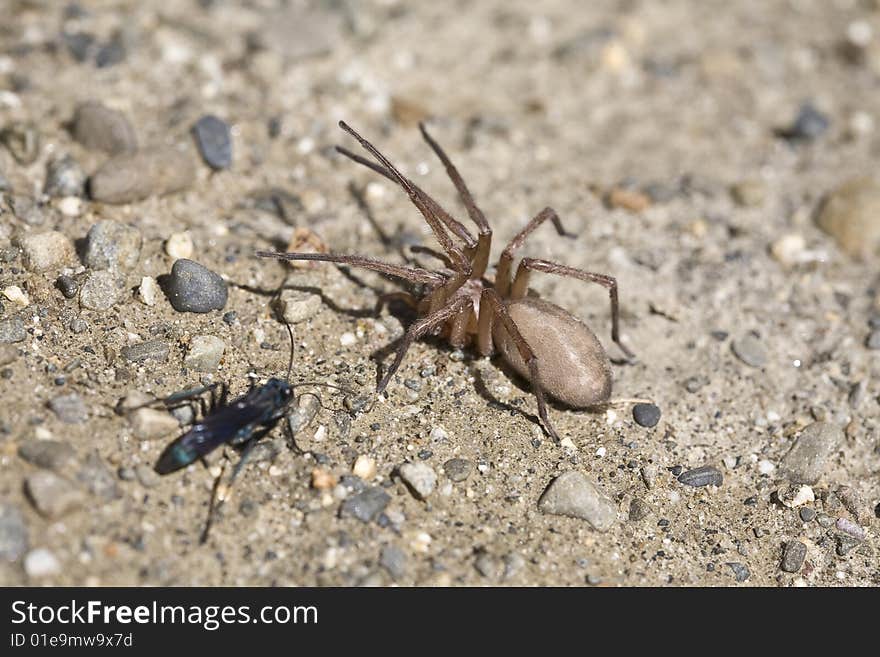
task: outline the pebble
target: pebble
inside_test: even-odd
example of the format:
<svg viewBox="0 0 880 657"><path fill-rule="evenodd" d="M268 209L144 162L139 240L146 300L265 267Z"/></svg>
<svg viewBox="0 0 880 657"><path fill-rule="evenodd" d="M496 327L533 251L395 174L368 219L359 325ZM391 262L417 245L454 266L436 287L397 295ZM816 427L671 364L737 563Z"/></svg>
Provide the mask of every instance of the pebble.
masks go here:
<svg viewBox="0 0 880 657"><path fill-rule="evenodd" d="M443 465L444 472L448 479L456 483L465 481L470 475L473 470L473 463L467 459L459 458L454 458L446 461Z"/></svg>
<svg viewBox="0 0 880 657"><path fill-rule="evenodd" d="M123 495L116 478L100 456L96 449L88 454L76 475L77 481L86 486L87 490L94 495L107 500L117 499Z"/></svg>
<svg viewBox="0 0 880 657"><path fill-rule="evenodd" d="M146 488L151 488L157 485L160 481L160 477L153 468L145 464L139 464L134 469L134 473L140 484Z"/></svg>
<svg viewBox="0 0 880 657"><path fill-rule="evenodd" d="M61 572L61 566L54 554L49 550L45 548L36 548L26 554L23 562L24 570L28 577L35 578L45 577L57 575Z"/></svg>
<svg viewBox="0 0 880 657"><path fill-rule="evenodd" d="M138 297L141 302L150 307L154 306L157 303L159 296L161 290L155 278L148 276L143 276L138 289Z"/></svg>
<svg viewBox="0 0 880 657"><path fill-rule="evenodd" d="M396 580L400 579L405 576L407 563L406 555L402 549L392 544L383 546L380 555L379 564Z"/></svg>
<svg viewBox="0 0 880 657"><path fill-rule="evenodd" d="M643 500L639 498L634 498L630 504L628 517L630 521L637 522L647 517L652 511L651 506Z"/></svg>
<svg viewBox="0 0 880 657"><path fill-rule="evenodd" d="M160 147L152 149L117 155L106 162L89 180L89 189L91 198L96 201L113 204L121 204L141 200L155 195L160 196L181 191L191 186L195 179L195 170L191 156L186 152L170 147Z"/></svg>
<svg viewBox="0 0 880 657"><path fill-rule="evenodd" d="M696 487L709 486L707 485L721 486L723 482L723 475L718 469L712 466L702 466L681 473L678 477L678 481L683 484L689 486Z"/></svg>
<svg viewBox="0 0 880 657"><path fill-rule="evenodd" d="M129 415L129 420L134 436L140 440L151 440L167 436L178 431L179 423L175 417L163 410L146 407L132 411Z"/></svg>
<svg viewBox="0 0 880 657"><path fill-rule="evenodd" d="M206 164L216 171L229 168L232 163L232 139L229 125L221 119L213 115L207 115L200 118L194 125L192 131L201 154Z"/></svg>
<svg viewBox="0 0 880 657"><path fill-rule="evenodd" d="M81 506L86 500L85 494L77 487L66 479L48 470L40 470L28 476L25 482L26 492L37 511L42 515L48 518L57 518Z"/></svg>
<svg viewBox="0 0 880 657"><path fill-rule="evenodd" d="M159 339L155 339L140 343L123 347L120 352L123 358L130 362L142 362L150 359L162 362L166 361L170 352L170 346L166 341Z"/></svg>
<svg viewBox="0 0 880 657"><path fill-rule="evenodd" d="M801 262L805 259L806 241L802 235L795 233L789 233L781 236L772 242L770 246L770 252L772 256L776 261L785 266L793 266Z"/></svg>
<svg viewBox="0 0 880 657"><path fill-rule="evenodd" d="M836 490L836 494L846 509L860 524L865 525L869 524L871 520L868 506L854 488L850 486L842 485Z"/></svg>
<svg viewBox="0 0 880 657"><path fill-rule="evenodd" d="M736 582L743 582L749 579L750 575L750 571L746 565L738 562L729 562L726 564L733 571Z"/></svg>
<svg viewBox="0 0 880 657"><path fill-rule="evenodd" d="M786 544L781 565L781 569L786 572L793 573L799 572L804 562L807 551L806 545L799 541L789 541Z"/></svg>
<svg viewBox="0 0 880 657"><path fill-rule="evenodd" d="M833 237L843 251L854 257L864 259L880 251L880 180L865 177L848 180L826 197L816 220L820 228Z"/></svg>
<svg viewBox="0 0 880 657"><path fill-rule="evenodd" d="M12 343L24 341L27 336L24 323L22 319L18 317L13 317L6 319L0 319L0 343Z"/></svg>
<svg viewBox="0 0 880 657"><path fill-rule="evenodd" d="M860 541L865 540L865 532L858 524L846 518L840 518L836 521L835 525L837 529L847 534Z"/></svg>
<svg viewBox="0 0 880 657"><path fill-rule="evenodd" d="M21 308L28 306L30 301L28 296L19 286L12 285L3 289L3 296L9 301L15 304Z"/></svg>
<svg viewBox="0 0 880 657"><path fill-rule="evenodd" d="M817 514L815 510L809 507L804 507L799 510L799 515L800 519L804 522L810 522L815 519Z"/></svg>
<svg viewBox="0 0 880 657"><path fill-rule="evenodd" d="M646 210L651 204L651 197L647 194L634 189L630 189L620 186L615 186L606 194L606 203L611 208L620 208L637 213Z"/></svg>
<svg viewBox="0 0 880 657"><path fill-rule="evenodd" d="M61 275L55 280L55 285L66 299L70 299L75 297L79 291L79 283L77 279L71 276L65 275Z"/></svg>
<svg viewBox="0 0 880 657"><path fill-rule="evenodd" d="M223 340L215 336L209 335L197 335L192 338L186 355L184 359L184 366L189 369L199 372L212 372L216 370L219 365L225 350L225 344Z"/></svg>
<svg viewBox="0 0 880 657"><path fill-rule="evenodd" d="M732 341L731 346L733 353L743 362L752 367L759 368L764 366L767 361L767 351L761 340L751 333L747 333L741 337Z"/></svg>
<svg viewBox="0 0 880 657"><path fill-rule="evenodd" d="M554 515L562 515L586 520L592 527L600 531L608 531L616 522L617 514L615 505L588 477L578 471L567 471L557 477L551 482L538 501L538 507L542 512Z"/></svg>
<svg viewBox="0 0 880 657"><path fill-rule="evenodd" d="M643 427L650 428L657 425L661 416L661 411L656 405L648 403L638 403L633 406L632 413L634 421L639 425Z"/></svg>
<svg viewBox="0 0 880 657"><path fill-rule="evenodd" d="M320 407L320 401L315 395L309 394L303 394L299 399L295 408L287 415L288 425L291 431L294 435L307 426L315 417Z"/></svg>
<svg viewBox="0 0 880 657"><path fill-rule="evenodd" d="M818 524L822 527L826 529L834 525L834 519L830 516L826 514L822 513L817 515L816 519Z"/></svg>
<svg viewBox="0 0 880 657"><path fill-rule="evenodd" d="M365 455L359 455L354 462L352 469L352 473L363 480L368 480L373 478L376 473L376 463L374 459Z"/></svg>
<svg viewBox="0 0 880 657"><path fill-rule="evenodd" d="M102 151L113 155L137 151L137 142L134 129L124 114L95 101L89 101L79 105L76 109L72 122L72 134L75 140L88 149Z"/></svg>
<svg viewBox="0 0 880 657"><path fill-rule="evenodd" d="M90 271L81 287L79 297L80 304L83 308L100 311L106 311L124 298L126 291L125 278L114 271L106 270Z"/></svg>
<svg viewBox="0 0 880 657"><path fill-rule="evenodd" d="M647 489L653 489L655 485L659 470L657 466L653 464L648 464L640 468L640 473Z"/></svg>
<svg viewBox="0 0 880 657"><path fill-rule="evenodd" d="M27 166L35 162L40 153L40 139L39 134L33 124L22 122L13 122L0 131L0 141L9 151L17 162L22 165Z"/></svg>
<svg viewBox="0 0 880 657"><path fill-rule="evenodd" d="M843 433L841 429L833 424L822 422L815 422L804 429L794 443L791 449L782 460L780 467L782 473L790 481L794 483L814 484L819 480L825 469L828 459L832 456L843 439Z"/></svg>
<svg viewBox="0 0 880 657"><path fill-rule="evenodd" d="M47 166L46 178L43 190L46 195L57 198L70 197L79 197L83 195L86 177L81 167L69 154L51 161Z"/></svg>
<svg viewBox="0 0 880 657"><path fill-rule="evenodd" d="M852 550L861 545L861 541L851 536L844 534L839 534L837 537L837 542L836 553L840 556L845 556Z"/></svg>
<svg viewBox="0 0 880 657"><path fill-rule="evenodd" d="M72 394L62 395L51 399L48 404L50 409L54 412L60 421L69 424L77 424L85 422L89 416L88 410L85 404L77 393L70 393Z"/></svg>
<svg viewBox="0 0 880 657"><path fill-rule="evenodd" d="M777 497L782 504L789 508L796 508L815 501L815 495L813 489L807 485L801 485L793 484L788 487L777 489Z"/></svg>
<svg viewBox="0 0 880 657"><path fill-rule="evenodd" d="M317 467L311 471L310 480L311 487L318 490L328 490L334 488L337 484L337 479L331 472L323 468Z"/></svg>
<svg viewBox="0 0 880 657"><path fill-rule="evenodd" d="M175 259L187 259L191 257L194 251L194 245L191 234L187 231L175 233L170 235L165 244L165 250L166 254Z"/></svg>
<svg viewBox="0 0 880 657"><path fill-rule="evenodd" d="M91 227L86 237L83 252L83 263L94 270L114 269L131 270L137 265L140 256L143 240L140 231L132 226L111 220L104 220L96 223Z"/></svg>
<svg viewBox="0 0 880 657"><path fill-rule="evenodd" d="M28 529L23 516L16 506L0 501L0 560L11 562L17 561L27 549L29 542Z"/></svg>
<svg viewBox="0 0 880 657"><path fill-rule="evenodd" d="M46 217L41 206L29 197L21 195L17 195L8 197L7 202L14 216L25 224L32 226L42 225L45 221Z"/></svg>
<svg viewBox="0 0 880 657"><path fill-rule="evenodd" d="M341 518L354 517L365 523L370 522L378 517L382 513L389 503L391 499L389 494L380 487L370 487L357 494L350 496L341 504L339 514Z"/></svg>
<svg viewBox="0 0 880 657"><path fill-rule="evenodd" d="M418 498L424 500L434 491L437 481L437 475L431 467L424 463L405 463L398 468L398 472L401 478Z"/></svg>
<svg viewBox="0 0 880 657"><path fill-rule="evenodd" d="M204 313L223 308L227 302L228 294L227 284L222 277L200 264L188 259L178 259L174 264L165 288L166 295L174 309L180 312L189 312Z"/></svg>
<svg viewBox="0 0 880 657"><path fill-rule="evenodd" d="M320 310L322 306L322 300L320 295L308 292L297 290L285 290L281 293L279 301L282 319L289 324L295 324L309 319L317 314Z"/></svg>
<svg viewBox="0 0 880 657"><path fill-rule="evenodd" d="M880 330L873 330L868 336L865 342L866 347L871 350L880 350Z"/></svg>
<svg viewBox="0 0 880 657"><path fill-rule="evenodd" d="M477 556L474 562L474 566L478 573L484 577L492 581L496 581L501 574L502 570L499 560L487 552L480 552Z"/></svg>
<svg viewBox="0 0 880 657"><path fill-rule="evenodd" d="M22 264L30 271L40 272L58 268L63 265L75 261L76 257L74 246L70 239L62 233L57 231L46 232L26 235L19 240L19 245L22 250Z"/></svg>
<svg viewBox="0 0 880 657"><path fill-rule="evenodd" d="M743 207L756 207L761 205L765 202L767 195L767 187L762 180L746 180L735 184L731 188L731 196L737 204Z"/></svg>
<svg viewBox="0 0 880 657"><path fill-rule="evenodd" d="M76 460L76 452L69 443L50 439L46 440L32 439L21 444L18 449L18 454L20 458L38 467L58 472L72 467Z"/></svg>
<svg viewBox="0 0 880 657"><path fill-rule="evenodd" d="M830 122L826 115L822 113L810 102L805 102L800 108L798 114L790 126L777 132L780 136L790 141L808 141L816 139L826 132L830 125Z"/></svg>

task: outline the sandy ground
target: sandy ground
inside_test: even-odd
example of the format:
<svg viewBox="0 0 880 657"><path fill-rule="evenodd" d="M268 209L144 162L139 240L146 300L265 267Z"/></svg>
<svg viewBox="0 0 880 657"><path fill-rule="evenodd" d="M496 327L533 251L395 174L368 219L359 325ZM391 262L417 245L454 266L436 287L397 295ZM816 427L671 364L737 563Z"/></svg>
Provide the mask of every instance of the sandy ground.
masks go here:
<svg viewBox="0 0 880 657"><path fill-rule="evenodd" d="M29 295L28 307L3 299L3 318L24 317L28 335L5 352L1 383L0 496L28 545L0 564L2 584L195 585L738 585L877 585L878 352L867 349L868 320L880 312L876 253L861 261L842 251L812 220L821 198L844 180L872 171L876 152L878 11L872 2L482 2L476 3L326 2L309 14L275 1L84 1L66 15L62 3L9 0L0 7L0 125L30 121L41 136L38 159L23 165L0 147L0 170L16 193L39 198L50 159L68 152L90 175L108 156L77 144L65 126L79 103L95 99L127 115L141 145L190 143L189 127L204 113L216 114L233 126L234 164L218 173L201 164L186 191L117 206L87 201L70 217L49 199L41 227L0 213L3 246L49 228L81 241L95 222L107 218L136 226L145 239L137 265L125 273L131 293L105 312L84 309L52 287L62 268L30 272L16 255L0 264L0 288L16 285ZM163 396L213 379L244 393L250 380L284 375L289 354L285 329L269 306L288 271L282 263L255 259L254 249L285 246L295 226L312 228L333 250L400 262L406 244L435 245L427 227L399 189L332 152L334 144L357 145L335 126L343 118L384 150L425 189L463 220L464 208L415 126L422 117L455 161L496 232L493 260L526 220L550 204L577 239L561 240L548 225L535 233L522 253L616 276L619 280L623 339L639 357L635 365L614 364L614 398L651 397L663 412L656 428L639 427L625 403L592 412L551 408L563 446L542 433L530 389L494 362L429 339L414 346L383 400L353 418L333 391L321 391L324 407L291 448L279 427L270 437L271 449L244 470L206 545L198 544L217 470L234 451L164 477L138 477L180 431L142 442L113 407L132 390ZM294 273L289 284L322 294L321 311L297 325L292 381L332 381L369 394L376 382L375 352L404 332L400 313L370 314L378 294L396 286L375 274L323 266ZM142 277L168 274L173 262L163 243L179 231L190 231L197 260L233 283L223 311L179 314L164 297L149 307L135 293ZM51 517L38 513L25 491L25 480L42 470L18 456L21 444L41 438L67 442L76 454L57 474L88 490L82 502ZM800 430L817 419L847 430L811 491L816 500L792 509L777 498L788 486L780 465ZM541 513L536 502L554 477L571 469L587 474L620 512L608 532L579 519ZM311 486L314 468L341 479L361 454L373 460L377 473L366 482L391 496L378 523L339 516L345 490ZM574 281L535 275L532 288L592 325L614 360L606 292ZM66 30L124 44L125 58L109 67L75 60L59 36ZM188 345L195 335L217 335L227 346L220 368L207 376L182 368ZM808 100L830 121L821 136L796 142L778 136ZM419 501L394 473L407 461L425 463L439 475L434 491ZM123 348L152 338L171 345L167 361L132 363L121 357ZM52 398L77 392L89 412L85 422L63 423L47 405ZM670 469L708 465L724 474L721 486L685 487ZM730 345L753 330L766 357L758 368L742 362ZM271 187L289 193L287 221L248 199ZM102 490L76 475L95 451L111 479ZM449 482L442 465L452 457L470 460L474 469L465 481ZM781 570L784 547L797 540L807 548L797 573ZM865 539L841 550L840 519L859 525ZM770 246L793 234L795 255L774 255ZM833 492L848 485L860 503L851 511ZM605 202L613 188L634 192L621 202ZM865 395L850 403L850 388L862 380ZM75 317L88 323L83 333L68 329ZM820 514L805 523L804 506ZM649 489L643 473L658 472Z"/></svg>

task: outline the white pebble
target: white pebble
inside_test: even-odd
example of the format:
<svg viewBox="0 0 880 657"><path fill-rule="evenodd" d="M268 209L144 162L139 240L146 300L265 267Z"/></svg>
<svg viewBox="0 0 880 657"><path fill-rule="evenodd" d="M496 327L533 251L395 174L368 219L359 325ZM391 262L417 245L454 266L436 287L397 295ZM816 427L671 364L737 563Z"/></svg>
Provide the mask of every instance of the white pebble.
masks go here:
<svg viewBox="0 0 880 657"><path fill-rule="evenodd" d="M376 475L376 465L375 460L368 456L364 455L359 455L355 461L352 470L353 474L364 480L369 480Z"/></svg>
<svg viewBox="0 0 880 657"><path fill-rule="evenodd" d="M143 276L138 291L138 295L141 302L148 306L153 306L156 304L160 291L159 286L155 278L148 276Z"/></svg>
<svg viewBox="0 0 880 657"><path fill-rule="evenodd" d="M764 475L772 473L776 468L775 464L767 460L763 460L758 463L758 469L760 474Z"/></svg>
<svg viewBox="0 0 880 657"><path fill-rule="evenodd" d="M601 447L597 449L596 453L595 453L597 457L601 458L605 456L606 452L606 448L605 447Z"/></svg>
<svg viewBox="0 0 880 657"><path fill-rule="evenodd" d="M784 235L779 238L772 243L770 249L772 256L779 262L784 265L793 265L803 261L806 244L804 237L801 235L792 233Z"/></svg>
<svg viewBox="0 0 880 657"><path fill-rule="evenodd" d="M76 217L80 215L82 210L82 201L79 197L67 196L58 201L57 206L62 215L68 217Z"/></svg>
<svg viewBox="0 0 880 657"><path fill-rule="evenodd" d="M3 291L4 296L11 302L22 307L29 305L29 299L26 293L17 286L13 285L5 288Z"/></svg>
<svg viewBox="0 0 880 657"><path fill-rule="evenodd" d="M36 548L27 553L24 559L24 569L28 576L34 578L56 575L62 570L59 562L52 552L45 548Z"/></svg>
<svg viewBox="0 0 880 657"><path fill-rule="evenodd" d="M344 332L340 337L340 344L343 346L350 346L356 343L357 338L354 333L350 332Z"/></svg>
<svg viewBox="0 0 880 657"><path fill-rule="evenodd" d="M166 253L171 257L175 259L188 259L192 256L194 249L192 238L189 232L185 232L174 233L169 237L166 243L165 248Z"/></svg>
<svg viewBox="0 0 880 657"><path fill-rule="evenodd" d="M814 492L810 486L804 485L798 491L794 497L791 504L792 507L798 507L815 501L815 497Z"/></svg>

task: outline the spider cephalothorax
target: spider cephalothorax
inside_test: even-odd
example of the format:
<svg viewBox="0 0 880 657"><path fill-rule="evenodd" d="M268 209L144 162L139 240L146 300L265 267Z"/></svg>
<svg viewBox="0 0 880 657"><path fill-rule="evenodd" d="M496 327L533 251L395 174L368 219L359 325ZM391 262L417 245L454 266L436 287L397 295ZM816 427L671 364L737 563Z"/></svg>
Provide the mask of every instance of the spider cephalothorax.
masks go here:
<svg viewBox="0 0 880 657"><path fill-rule="evenodd" d="M392 364L377 387L377 394L384 391L414 341L427 334L441 332L455 348L474 343L480 354L487 356L498 350L511 367L531 383L543 426L556 441L560 440L549 418L545 394L575 408L590 408L609 401L611 390L611 369L607 354L590 328L569 312L549 302L527 294L529 278L533 271L568 276L601 285L609 290L612 320L612 339L629 359L633 354L620 342L617 285L615 278L533 258L523 258L512 276L513 255L536 228L549 219L560 235L566 235L558 215L549 206L536 215L504 249L497 264L494 282L485 278L490 253L492 230L454 165L421 124L422 135L441 160L479 234L475 237L426 193L399 172L385 156L344 122L338 125L354 137L379 163L375 163L338 146L338 152L390 179L402 187L428 223L444 252L436 254L447 264L445 269L436 271L381 262L361 256L307 253L257 252L260 257L294 260L318 260L366 268L405 280L423 284L424 294L419 298L405 291L387 295L404 301L417 310L420 318L408 328Z"/></svg>

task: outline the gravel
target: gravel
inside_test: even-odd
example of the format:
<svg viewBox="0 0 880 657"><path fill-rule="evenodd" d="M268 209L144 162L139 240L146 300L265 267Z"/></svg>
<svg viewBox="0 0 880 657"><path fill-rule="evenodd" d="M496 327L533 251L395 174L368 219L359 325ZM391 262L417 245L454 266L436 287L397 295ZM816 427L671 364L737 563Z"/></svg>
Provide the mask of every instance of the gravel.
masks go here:
<svg viewBox="0 0 880 657"><path fill-rule="evenodd" d="M108 270L90 271L81 285L79 296L80 305L87 310L106 311L125 298L127 290L124 276L114 271Z"/></svg>
<svg viewBox="0 0 880 657"><path fill-rule="evenodd" d="M111 109L98 102L89 101L79 105L76 109L72 122L72 133L74 138L87 149L102 151L113 155L135 151L137 147L137 142L134 130L127 118L120 112Z"/></svg>
<svg viewBox="0 0 880 657"><path fill-rule="evenodd" d="M45 548L37 548L32 550L25 555L23 566L24 570L28 577L35 578L54 576L61 572L61 565L53 553L49 550Z"/></svg>
<svg viewBox="0 0 880 657"><path fill-rule="evenodd" d="M403 550L392 544L383 546L380 555L379 563L396 581L404 577L406 573L407 561L406 555Z"/></svg>
<svg viewBox="0 0 880 657"><path fill-rule="evenodd" d="M880 350L880 330L873 330L868 336L865 342L866 347L871 350Z"/></svg>
<svg viewBox="0 0 880 657"><path fill-rule="evenodd" d="M821 112L810 102L806 102L802 104L796 117L790 126L779 131L780 136L791 141L810 141L816 139L826 132L830 125L830 121L826 115Z"/></svg>
<svg viewBox="0 0 880 657"><path fill-rule="evenodd" d="M79 395L75 393L71 393L53 398L48 402L49 408L53 411L60 421L69 424L77 424L85 422L89 418L89 413L85 404Z"/></svg>
<svg viewBox="0 0 880 657"><path fill-rule="evenodd" d="M793 483L815 484L821 477L829 460L843 440L843 431L835 425L823 422L816 422L806 427L795 441L791 449L781 461L780 469L785 477Z"/></svg>
<svg viewBox="0 0 880 657"><path fill-rule="evenodd" d="M305 394L299 397L296 407L288 414L287 419L290 431L295 435L312 421L316 415L320 407L320 401L314 394Z"/></svg>
<svg viewBox="0 0 880 657"><path fill-rule="evenodd" d="M166 361L170 353L170 347L169 343L161 339L155 339L124 347L120 351L122 357L127 361L137 363L149 360L155 360L161 362Z"/></svg>
<svg viewBox="0 0 880 657"><path fill-rule="evenodd" d="M731 346L733 353L744 363L752 367L759 368L767 364L767 351L760 339L750 332L731 342Z"/></svg>
<svg viewBox="0 0 880 657"><path fill-rule="evenodd" d="M847 534L840 534L836 537L837 539L836 554L841 557L845 556L854 549L860 546L863 542Z"/></svg>
<svg viewBox="0 0 880 657"><path fill-rule="evenodd" d="M661 418L661 411L656 405L648 403L640 403L634 405L632 411L632 415L635 422L640 426L648 428L656 426Z"/></svg>
<svg viewBox="0 0 880 657"><path fill-rule="evenodd" d="M538 507L542 512L553 515L562 515L585 520L594 528L600 531L608 531L617 521L616 505L587 476L578 471L568 471L553 479L538 501Z"/></svg>
<svg viewBox="0 0 880 657"><path fill-rule="evenodd" d="M22 264L30 271L41 272L60 268L64 264L76 261L76 254L72 241L65 235L57 230L40 233L26 235L19 240L19 245L22 250Z"/></svg>
<svg viewBox="0 0 880 657"><path fill-rule="evenodd" d="M723 475L718 469L712 466L702 466L681 473L678 477L678 481L685 485L693 487L701 487L710 485L721 486L723 482Z"/></svg>
<svg viewBox="0 0 880 657"><path fill-rule="evenodd" d="M473 463L467 459L459 458L454 458L446 461L443 465L444 472L448 479L456 483L466 481L473 470Z"/></svg>
<svg viewBox="0 0 880 657"><path fill-rule="evenodd" d="M96 201L112 204L122 204L141 200L154 196L160 196L185 190L192 185L195 179L195 169L192 157L189 153L170 147L159 147L152 149L117 155L105 163L89 180L89 189L91 198Z"/></svg>
<svg viewBox="0 0 880 657"><path fill-rule="evenodd" d="M816 220L820 228L833 237L841 249L852 256L863 259L880 252L880 180L863 177L848 180L826 197Z"/></svg>
<svg viewBox="0 0 880 657"><path fill-rule="evenodd" d="M305 321L313 317L321 310L322 304L322 300L319 295L298 290L284 290L280 296L279 302L282 320L290 324L294 324Z"/></svg>
<svg viewBox="0 0 880 657"><path fill-rule="evenodd" d="M804 522L810 522L815 519L817 514L815 510L809 507L802 507L798 512L800 519Z"/></svg>
<svg viewBox="0 0 880 657"><path fill-rule="evenodd" d="M200 118L193 126L193 134L203 159L214 170L228 169L232 163L232 139L229 125L221 119L213 115L207 115Z"/></svg>
<svg viewBox="0 0 880 657"><path fill-rule="evenodd" d="M737 582L743 582L749 579L751 573L748 567L744 564L737 562L728 562L726 565L731 569Z"/></svg>
<svg viewBox="0 0 880 657"><path fill-rule="evenodd" d="M15 195L7 198L7 202L13 214L17 219L30 226L38 226L44 224L47 219L42 207L30 197L21 195Z"/></svg>
<svg viewBox="0 0 880 657"><path fill-rule="evenodd" d="M99 270L113 269L130 270L136 266L140 256L143 240L140 231L135 227L112 220L104 220L96 223L91 227L86 237L83 253L83 263L92 269Z"/></svg>
<svg viewBox="0 0 880 657"><path fill-rule="evenodd" d="M406 484L413 494L420 499L424 500L434 491L437 481L437 475L431 467L424 463L405 463L398 468L398 472L401 478Z"/></svg>
<svg viewBox="0 0 880 657"><path fill-rule="evenodd" d="M40 440L32 439L21 444L18 449L18 454L20 458L38 467L60 472L72 468L76 460L76 452L69 443L56 440Z"/></svg>
<svg viewBox="0 0 880 657"><path fill-rule="evenodd" d="M28 476L25 482L26 493L36 509L42 515L51 519L56 519L82 506L86 500L85 493L65 478L47 470L40 470Z"/></svg>
<svg viewBox="0 0 880 657"><path fill-rule="evenodd" d="M29 536L28 529L21 511L14 505L4 502L0 502L0 560L11 562L17 561L27 550L29 543Z"/></svg>
<svg viewBox="0 0 880 657"><path fill-rule="evenodd" d="M112 470L105 463L97 451L94 450L88 454L76 475L77 481L84 485L90 493L106 500L112 500L120 498L122 494Z"/></svg>
<svg viewBox="0 0 880 657"><path fill-rule="evenodd" d="M865 532L858 524L846 518L839 518L835 524L838 530L847 534L860 541L865 540Z"/></svg>
<svg viewBox="0 0 880 657"><path fill-rule="evenodd" d="M871 513L868 505L853 487L844 485L837 488L836 495L840 500L845 508L853 517L856 521L862 525L868 525L871 521Z"/></svg>
<svg viewBox="0 0 880 657"><path fill-rule="evenodd" d="M380 487L370 487L344 500L340 507L339 514L340 518L354 517L365 523L375 520L384 510L391 500L390 495Z"/></svg>
<svg viewBox="0 0 880 657"><path fill-rule="evenodd" d="M86 176L79 164L68 154L51 161L47 166L46 178L43 190L45 194L51 197L79 197L83 195L86 181Z"/></svg>
<svg viewBox="0 0 880 657"><path fill-rule="evenodd" d="M80 288L79 281L74 277L66 275L61 275L56 280L55 284L56 286L65 298L70 299L74 298L78 293Z"/></svg>
<svg viewBox="0 0 880 657"><path fill-rule="evenodd" d="M135 437L140 440L151 440L168 436L179 431L179 421L173 416L163 410L148 407L138 409L131 412L128 417Z"/></svg>
<svg viewBox="0 0 880 657"><path fill-rule="evenodd" d="M799 572L804 562L807 551L806 545L799 541L789 541L785 547L781 565L781 569L786 572L793 573Z"/></svg>
<svg viewBox="0 0 880 657"><path fill-rule="evenodd" d="M165 285L165 293L174 309L180 312L188 312L203 313L221 309L225 306L228 296L227 284L222 277L200 264L186 259L180 259L175 262Z"/></svg>
<svg viewBox="0 0 880 657"><path fill-rule="evenodd" d="M218 368L226 346L223 340L215 336L209 335L197 335L192 338L186 355L184 359L184 366L189 369L199 372L213 372Z"/></svg>

